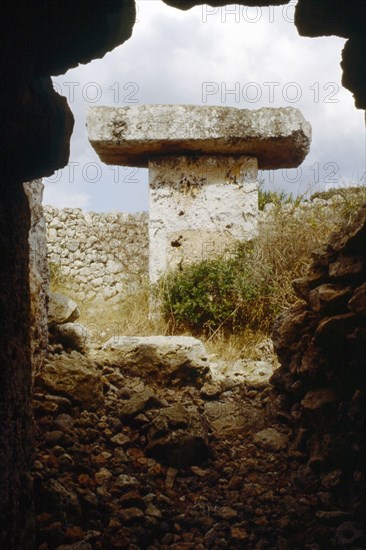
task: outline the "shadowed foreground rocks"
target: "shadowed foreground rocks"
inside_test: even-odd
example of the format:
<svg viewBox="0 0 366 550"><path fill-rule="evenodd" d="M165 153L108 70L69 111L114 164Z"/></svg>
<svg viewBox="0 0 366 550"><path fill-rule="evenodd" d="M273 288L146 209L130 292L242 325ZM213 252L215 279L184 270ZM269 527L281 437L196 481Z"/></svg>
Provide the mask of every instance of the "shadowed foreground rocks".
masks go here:
<svg viewBox="0 0 366 550"><path fill-rule="evenodd" d="M268 382L269 374L277 365L266 343L259 348L263 360L254 362L251 370L247 360L230 368L212 364L202 387L189 378L168 380L163 376L151 376L150 369L144 370L141 361L125 363L111 351L94 351L89 357L64 350L59 344L51 345L46 368L58 370L63 375L51 385L45 384L42 373L36 381L34 403L37 431L37 450L34 468L37 533L37 550L99 550L132 549L197 550L235 548L253 550L323 550L338 549L361 550L366 542L361 522L362 478L358 450L362 444L358 430L361 417L354 398L338 403L335 384L315 384L304 389L302 400L282 388L280 380L289 381L283 358L296 356L296 346L286 355L286 347L299 326L319 318L317 312L305 311L302 303L278 321L275 337L282 365L273 376L274 389ZM350 227L348 234L334 239L343 249L360 242L357 224ZM83 375L87 369L101 384L97 399L84 400L91 380ZM73 365L74 386L65 385L67 366ZM350 418L337 421L329 432L329 418L335 418L338 410ZM319 441L327 444L328 459L319 452ZM358 297L364 295L361 287L350 301L353 308ZM344 437L350 451L345 454Z"/></svg>
<svg viewBox="0 0 366 550"><path fill-rule="evenodd" d="M46 550L166 549L245 548L273 548L282 541L280 548L291 548L286 541L313 540L309 526L320 498L297 489L294 476L300 463L286 455L287 442L292 433L290 427L278 425L267 416L266 409L270 388L261 384L254 390L252 381L239 383L229 377L215 384L215 392L208 391L212 384L209 380L201 390L187 380L168 384L164 379L152 378L140 368L116 367L113 356L108 360L105 354L89 359L91 369L96 369L103 382L103 399L97 408L84 402L75 392L66 391L64 386L45 391L37 383L34 398L37 432L37 454L34 467L36 502L37 549ZM47 360L56 365L61 361L85 364L85 357L74 352L67 356L57 346ZM81 397L88 382L79 378ZM296 517L295 530L289 528Z"/></svg>

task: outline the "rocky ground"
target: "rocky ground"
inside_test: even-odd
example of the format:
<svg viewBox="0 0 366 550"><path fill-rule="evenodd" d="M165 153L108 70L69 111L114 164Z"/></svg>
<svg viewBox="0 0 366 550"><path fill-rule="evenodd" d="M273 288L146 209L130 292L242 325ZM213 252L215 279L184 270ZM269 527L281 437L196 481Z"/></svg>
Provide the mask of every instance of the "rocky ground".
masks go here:
<svg viewBox="0 0 366 550"><path fill-rule="evenodd" d="M276 414L275 397L268 383L270 371L268 360L256 363L249 376L244 376L237 364L236 369L213 368L215 379L208 375L203 380L175 379L167 381L137 367L119 365L114 354L101 351L88 358L76 352L66 354L58 344L51 346L45 372L35 383L34 406L36 420L37 452L34 468L38 550L75 550L154 549L197 550L226 548L291 550L295 549L326 550L333 548L361 549L365 547L362 533L357 527L355 514L340 508L337 496L338 473L334 472L323 474L311 471L298 447L298 439L292 431L290 418ZM66 365L66 376L60 375L60 364Z"/></svg>

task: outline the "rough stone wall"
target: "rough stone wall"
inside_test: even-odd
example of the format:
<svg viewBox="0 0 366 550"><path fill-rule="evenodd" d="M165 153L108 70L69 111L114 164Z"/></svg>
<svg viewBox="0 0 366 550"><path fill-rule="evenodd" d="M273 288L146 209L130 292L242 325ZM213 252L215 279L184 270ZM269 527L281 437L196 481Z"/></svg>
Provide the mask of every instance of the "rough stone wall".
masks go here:
<svg viewBox="0 0 366 550"><path fill-rule="evenodd" d="M31 218L30 219L29 242L29 262L30 276L29 280L31 304L31 339L32 361L32 369L33 377L40 371L48 342L47 309L49 282L49 274L47 258L46 228L42 205L43 191L44 187L41 180L38 180L30 182L24 183L24 189L28 199Z"/></svg>
<svg viewBox="0 0 366 550"><path fill-rule="evenodd" d="M105 213L85 212L77 208L65 208L60 210L51 206L44 207L47 230L48 260L55 278L59 278L61 285L65 285L77 300L94 300L107 301L111 299L117 299L133 289L136 284L148 271L148 214L144 212L133 214L118 212Z"/></svg>
<svg viewBox="0 0 366 550"><path fill-rule="evenodd" d="M30 214L28 201L22 183L12 182L5 192L1 185L0 218L0 410L0 548L12 550L33 550L33 510L31 477L33 429L31 399L31 357L30 334L30 295L28 282L29 266L29 251L28 232L30 225Z"/></svg>
<svg viewBox="0 0 366 550"><path fill-rule="evenodd" d="M282 409L280 415L283 420L292 424L297 435L293 445L293 452L305 453L307 463L302 465L299 471L299 479L304 485L312 483L317 485L343 512L335 521L342 522L350 510L362 522L363 515L364 489L363 473L365 448L364 433L366 311L366 269L365 262L366 240L366 204L353 221L345 229L333 234L323 250L314 254L306 276L294 282L294 288L302 301L278 318L272 337L281 365L271 379L277 393L274 410ZM356 527L351 525L348 530L349 539L345 547L350 547Z"/></svg>

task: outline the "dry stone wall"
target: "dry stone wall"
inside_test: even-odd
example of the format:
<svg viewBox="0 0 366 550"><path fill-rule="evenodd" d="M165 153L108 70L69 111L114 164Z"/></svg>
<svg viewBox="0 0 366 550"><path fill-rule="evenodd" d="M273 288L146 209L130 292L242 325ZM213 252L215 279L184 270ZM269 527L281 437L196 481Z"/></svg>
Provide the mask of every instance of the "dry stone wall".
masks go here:
<svg viewBox="0 0 366 550"><path fill-rule="evenodd" d="M366 239L366 204L346 228L332 234L324 249L314 253L305 277L294 280L294 288L301 301L279 317L275 324L272 337L281 366L275 372L271 381L277 393L274 409L278 412L282 407L281 419L293 425L296 436L292 449L295 453L305 453L307 462L302 465L299 478L304 485L311 486L314 493L319 489L330 494L331 501L343 512L332 518L339 526L337 531L342 542L338 547L349 548L358 536L357 526L349 521L344 522L348 513L354 513L357 519L364 517L364 480L363 473L365 453L364 421L365 413L366 265L365 261Z"/></svg>
<svg viewBox="0 0 366 550"><path fill-rule="evenodd" d="M45 206L44 210L45 214L47 233L48 259L53 278L68 289L71 295L80 301L87 300L114 301L134 289L144 275L148 274L148 214L144 212L133 214L118 212L105 213L85 212L77 208L58 209L52 206Z"/></svg>

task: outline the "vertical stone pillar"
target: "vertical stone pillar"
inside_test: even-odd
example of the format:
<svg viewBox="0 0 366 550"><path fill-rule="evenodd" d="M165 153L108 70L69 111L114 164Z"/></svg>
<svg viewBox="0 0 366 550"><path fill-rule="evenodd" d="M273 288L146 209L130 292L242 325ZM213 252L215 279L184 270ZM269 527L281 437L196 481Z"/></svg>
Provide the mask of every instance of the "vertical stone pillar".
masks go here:
<svg viewBox="0 0 366 550"><path fill-rule="evenodd" d="M249 110L214 106L182 105L139 105L122 108L97 107L89 110L87 120L89 140L101 159L108 164L149 168L150 200L150 281L154 284L166 269L177 267L224 251L236 240L246 240L252 238L255 232L257 208L257 169L296 168L308 154L312 128L297 109L291 108Z"/></svg>
<svg viewBox="0 0 366 550"><path fill-rule="evenodd" d="M256 231L258 208L257 159L253 157L224 155L218 156L205 155L189 156L174 156L155 157L149 161L149 187L150 191L149 212L149 234L150 250L149 273L151 282L155 283L166 270L177 268L183 269L188 264L228 252L236 240L244 241L253 237Z"/></svg>

